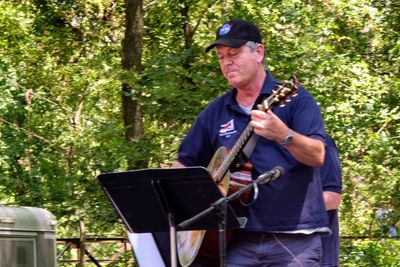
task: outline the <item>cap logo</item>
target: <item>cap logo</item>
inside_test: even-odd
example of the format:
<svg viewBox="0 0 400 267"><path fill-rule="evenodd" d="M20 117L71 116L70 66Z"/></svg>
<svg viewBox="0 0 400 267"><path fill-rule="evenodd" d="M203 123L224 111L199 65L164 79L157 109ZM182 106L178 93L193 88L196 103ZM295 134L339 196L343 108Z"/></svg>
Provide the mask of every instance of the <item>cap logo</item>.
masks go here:
<svg viewBox="0 0 400 267"><path fill-rule="evenodd" d="M231 29L231 25L227 23L223 25L219 31L219 35L224 35L228 34Z"/></svg>

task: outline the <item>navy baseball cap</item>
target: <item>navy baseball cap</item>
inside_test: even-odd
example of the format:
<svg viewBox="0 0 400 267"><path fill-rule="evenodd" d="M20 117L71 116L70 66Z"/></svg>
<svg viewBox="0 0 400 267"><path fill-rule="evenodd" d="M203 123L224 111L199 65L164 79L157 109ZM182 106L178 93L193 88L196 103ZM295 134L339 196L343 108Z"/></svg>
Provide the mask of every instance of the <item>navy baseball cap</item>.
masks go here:
<svg viewBox="0 0 400 267"><path fill-rule="evenodd" d="M216 38L215 42L206 48L205 52L207 52L213 48L218 45L223 45L231 47L236 48L243 46L246 42L251 41L258 43L262 43L261 35L259 29L255 25L248 22L242 19L235 19L227 22L217 29L216 34Z"/></svg>

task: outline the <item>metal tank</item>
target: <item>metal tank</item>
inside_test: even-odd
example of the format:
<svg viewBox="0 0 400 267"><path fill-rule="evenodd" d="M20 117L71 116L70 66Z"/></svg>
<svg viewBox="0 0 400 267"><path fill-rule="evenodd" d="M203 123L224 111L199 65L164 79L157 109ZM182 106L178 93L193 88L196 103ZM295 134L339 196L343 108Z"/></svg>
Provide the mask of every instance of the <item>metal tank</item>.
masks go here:
<svg viewBox="0 0 400 267"><path fill-rule="evenodd" d="M44 209L32 207L0 206L0 267L56 267L56 236L55 232L56 226L56 220L53 214Z"/></svg>

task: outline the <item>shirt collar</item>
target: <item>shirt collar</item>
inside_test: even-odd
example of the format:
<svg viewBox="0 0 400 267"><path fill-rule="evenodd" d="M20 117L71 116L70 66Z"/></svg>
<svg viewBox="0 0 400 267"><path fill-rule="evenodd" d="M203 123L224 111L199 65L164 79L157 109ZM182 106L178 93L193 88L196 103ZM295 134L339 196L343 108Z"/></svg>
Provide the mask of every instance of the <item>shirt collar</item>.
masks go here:
<svg viewBox="0 0 400 267"><path fill-rule="evenodd" d="M263 98L268 95L272 94L273 89L277 86L278 82L269 72L270 71L266 70L266 77L260 93L260 96ZM228 92L228 96L225 100L225 105L228 105L233 107L237 106L238 108L238 104L236 101L237 88L233 88ZM257 99L256 103L260 101Z"/></svg>
<svg viewBox="0 0 400 267"><path fill-rule="evenodd" d="M260 95L268 95L272 94L272 92L276 87L278 83L278 81L270 74L268 70L266 70L266 77L260 93Z"/></svg>

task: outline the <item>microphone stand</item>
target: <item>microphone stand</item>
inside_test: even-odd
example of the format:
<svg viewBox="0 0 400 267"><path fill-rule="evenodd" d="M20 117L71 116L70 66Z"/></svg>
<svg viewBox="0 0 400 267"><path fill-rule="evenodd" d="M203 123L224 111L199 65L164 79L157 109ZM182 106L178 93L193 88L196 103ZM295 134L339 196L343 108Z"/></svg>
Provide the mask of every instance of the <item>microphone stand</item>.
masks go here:
<svg viewBox="0 0 400 267"><path fill-rule="evenodd" d="M227 213L227 203L234 200L239 198L243 193L251 189L256 187L260 184L268 183L276 179L281 176L284 172L282 167L275 167L274 169L258 176L258 178L251 183L243 187L234 193L226 197L222 197L210 205L210 207L201 212L189 219L180 223L176 228L179 230L184 229L191 224L196 221L215 211L217 215L218 219L219 249L220 263L220 267L226 267L227 245L226 247ZM243 228L247 222L247 218L243 217L238 219L240 224L240 228Z"/></svg>

